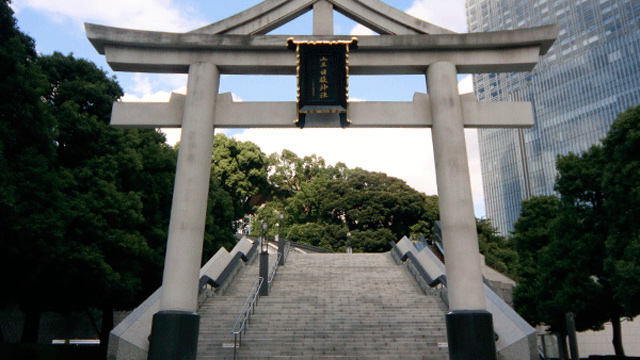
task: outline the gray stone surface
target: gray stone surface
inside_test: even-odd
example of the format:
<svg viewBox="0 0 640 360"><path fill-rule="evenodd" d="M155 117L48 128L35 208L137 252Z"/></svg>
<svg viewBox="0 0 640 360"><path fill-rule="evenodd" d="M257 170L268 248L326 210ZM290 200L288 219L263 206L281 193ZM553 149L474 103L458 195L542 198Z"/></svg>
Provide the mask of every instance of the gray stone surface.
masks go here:
<svg viewBox="0 0 640 360"><path fill-rule="evenodd" d="M296 75L296 55L285 47L289 36L273 35L217 35L186 33L168 33L122 29L86 23L85 27L87 36L99 53L104 54L109 65L116 71L156 72L165 73L186 73L192 63L206 62L215 64L223 74L269 74ZM349 55L350 75L403 74L423 74L427 66L442 61L454 63L459 73L472 73L530 71L555 40L558 30L554 25L534 28L491 33L431 35L358 36L358 50ZM296 36L296 41L350 40L351 36Z"/></svg>
<svg viewBox="0 0 640 360"><path fill-rule="evenodd" d="M505 360L538 360L536 331L521 317L486 285L484 285L486 299L487 309L493 316L494 330L500 336L495 346L501 358Z"/></svg>
<svg viewBox="0 0 640 360"><path fill-rule="evenodd" d="M313 35L334 35L333 6L329 1L325 0L321 0L314 3L313 8Z"/></svg>
<svg viewBox="0 0 640 360"><path fill-rule="evenodd" d="M235 256L238 252L243 253L241 254L247 255L248 253L251 249L254 243L247 237L243 237L234 247L230 253L231 257Z"/></svg>
<svg viewBox="0 0 640 360"><path fill-rule="evenodd" d="M220 78L220 74L216 66L210 63L195 63L190 66L187 88L188 94L185 102L172 205L163 275L160 310L172 310L197 312L197 296L205 226L206 209L208 196L214 133L213 118L215 111L215 104Z"/></svg>
<svg viewBox="0 0 640 360"><path fill-rule="evenodd" d="M444 315L446 308L437 296L425 296L405 268L395 264L389 254L302 254L291 252L286 266L279 268L269 296L260 299L240 351L241 359L269 358L274 359L435 359L448 359L448 349L437 345L446 343ZM234 349L223 349L223 344L233 344L231 330L241 307L257 276L258 265L243 268L224 296L212 298L202 306L198 359L231 359Z"/></svg>
<svg viewBox="0 0 640 360"><path fill-rule="evenodd" d="M440 62L430 66L427 70L427 89L430 95L431 103L430 108L433 120L432 136L441 223L444 251L446 255L446 269L449 304L450 310L486 310L479 253L479 247L477 235L464 133L463 112L460 96L458 94L456 69L454 63Z"/></svg>
<svg viewBox="0 0 640 360"><path fill-rule="evenodd" d="M427 246L423 250L415 254L416 257L430 277L436 279L441 276L445 274L445 268L441 261L437 257Z"/></svg>
<svg viewBox="0 0 640 360"><path fill-rule="evenodd" d="M430 128L433 124L430 108L429 95L422 93L416 93L412 102L353 102L349 104L349 117L352 122L350 128L387 128L391 126L398 128ZM293 121L297 115L295 102L258 102L244 101L234 102L230 93L224 93L217 96L214 120L214 127L219 128L295 128ZM531 104L527 102L477 102L474 94L461 95L465 128L519 128L533 126L533 117ZM168 103L120 102L114 103L110 125L118 127L139 127L143 128L172 127L181 127L185 95L173 93ZM339 121L329 122L324 119L314 122L310 113L304 128L321 127L340 127ZM272 114L268 118L262 114Z"/></svg>

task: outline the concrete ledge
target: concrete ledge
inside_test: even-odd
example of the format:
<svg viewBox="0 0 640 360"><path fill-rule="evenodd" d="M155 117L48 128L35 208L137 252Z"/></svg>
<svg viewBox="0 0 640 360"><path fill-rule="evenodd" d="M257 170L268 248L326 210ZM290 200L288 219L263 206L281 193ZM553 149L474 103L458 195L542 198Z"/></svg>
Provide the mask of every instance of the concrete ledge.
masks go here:
<svg viewBox="0 0 640 360"><path fill-rule="evenodd" d="M435 278L442 276L446 273L444 264L440 260L431 250L430 248L426 247L424 249L416 254L416 257L421 263L425 268L428 273Z"/></svg>
<svg viewBox="0 0 640 360"><path fill-rule="evenodd" d="M494 329L499 336L496 342L496 348L505 360L537 360L538 356L536 332L529 324L486 285L484 285L487 309L493 316Z"/></svg>
<svg viewBox="0 0 640 360"><path fill-rule="evenodd" d="M407 253L411 251L416 252L415 248L409 239L405 236L399 240L396 244L402 256L404 262L404 259Z"/></svg>
<svg viewBox="0 0 640 360"><path fill-rule="evenodd" d="M160 297L162 286L148 298L111 331L109 339L107 359L113 359L124 360L146 360L149 343L149 336L151 332L152 321L153 315L160 310ZM222 248L201 268L199 276L206 275L214 279L218 278L236 254L248 251L252 248L253 244L249 239L245 237L237 243L230 254L225 248ZM226 286L231 283L233 276L238 272L240 265L227 278L225 282ZM217 291L224 291L224 286L222 289Z"/></svg>
<svg viewBox="0 0 640 360"><path fill-rule="evenodd" d="M255 243L248 238L247 237L243 237L232 250L230 253L231 256L235 256L236 253L241 253L246 257L253 246L254 244Z"/></svg>
<svg viewBox="0 0 640 360"><path fill-rule="evenodd" d="M493 315L493 322L494 330L498 336L496 343L496 348L501 359L508 360L537 360L537 342L535 329L531 326L497 295L493 291L489 286L484 285L485 295L487 306L487 311ZM405 252L412 252L419 263L427 273L431 280L446 277L445 265L433 253L430 248L426 247L418 253L414 245L407 239L402 246ZM407 266L412 273L419 285L425 292L429 291L429 284L420 275L420 271L411 262L407 262ZM441 291L446 292L443 288ZM447 296L443 293L443 297Z"/></svg>

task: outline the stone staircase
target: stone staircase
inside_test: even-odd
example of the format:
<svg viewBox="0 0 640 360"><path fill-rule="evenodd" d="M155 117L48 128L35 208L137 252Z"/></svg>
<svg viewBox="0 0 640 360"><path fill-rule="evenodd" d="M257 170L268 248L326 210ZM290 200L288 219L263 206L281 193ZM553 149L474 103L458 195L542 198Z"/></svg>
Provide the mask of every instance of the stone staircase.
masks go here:
<svg viewBox="0 0 640 360"><path fill-rule="evenodd" d="M302 254L291 251L285 267L279 267L269 296L261 298L238 353L240 359L448 359L444 314L447 310L437 296L423 294L405 267L396 265L389 253L379 254ZM258 260L252 265L242 269L224 295L208 299L200 309L201 319L198 359L233 359L231 328L258 274Z"/></svg>

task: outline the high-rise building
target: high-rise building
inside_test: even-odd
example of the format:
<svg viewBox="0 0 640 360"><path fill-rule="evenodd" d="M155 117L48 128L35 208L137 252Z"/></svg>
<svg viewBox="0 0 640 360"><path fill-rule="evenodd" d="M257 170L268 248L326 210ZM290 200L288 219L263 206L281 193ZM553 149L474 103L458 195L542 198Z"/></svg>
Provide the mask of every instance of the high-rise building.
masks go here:
<svg viewBox="0 0 640 360"><path fill-rule="evenodd" d="M584 151L604 137L619 113L632 106L640 105L640 0L466 0L467 23L470 32L497 31L557 24L560 30L557 41L532 72L474 75L474 87L479 101L530 101L533 105L535 124L531 129L486 129L479 131L479 138L485 197L486 213L501 234L508 235L519 215L521 201L533 195L552 194L557 173L555 168L557 155Z"/></svg>

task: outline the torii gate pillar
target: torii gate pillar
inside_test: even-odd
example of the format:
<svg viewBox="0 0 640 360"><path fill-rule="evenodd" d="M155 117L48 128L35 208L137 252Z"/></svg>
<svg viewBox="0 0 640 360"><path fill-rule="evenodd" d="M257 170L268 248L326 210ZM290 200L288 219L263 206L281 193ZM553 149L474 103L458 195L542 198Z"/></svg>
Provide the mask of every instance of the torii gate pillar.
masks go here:
<svg viewBox="0 0 640 360"><path fill-rule="evenodd" d="M164 270L159 312L154 315L149 345L148 359L196 359L200 317L197 313L197 302L199 273L203 248L203 240L210 176L214 134L214 118L216 98L218 92L220 73L217 67L211 63L196 63L190 65L189 70L186 101L182 118L182 132L179 150Z"/></svg>
<svg viewBox="0 0 640 360"><path fill-rule="evenodd" d="M486 306L472 197L464 133L464 122L462 102L457 87L457 72L454 64L446 62L439 62L429 66L426 73L431 114L433 119L432 134L440 213L446 258L447 286L450 312L446 317L450 356L452 360L463 360L473 359L492 360L496 359L496 350L491 312L486 311Z"/></svg>

